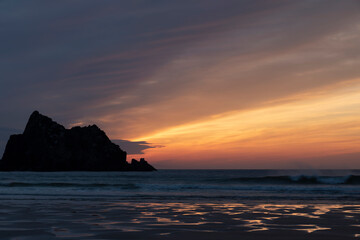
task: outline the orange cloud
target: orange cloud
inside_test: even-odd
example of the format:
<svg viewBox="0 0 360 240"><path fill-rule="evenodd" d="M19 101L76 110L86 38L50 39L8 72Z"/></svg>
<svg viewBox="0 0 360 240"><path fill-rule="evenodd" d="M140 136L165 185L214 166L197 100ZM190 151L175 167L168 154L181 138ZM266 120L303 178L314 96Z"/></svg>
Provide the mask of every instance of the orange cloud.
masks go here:
<svg viewBox="0 0 360 240"><path fill-rule="evenodd" d="M251 159L256 159L256 165L260 166L264 163L275 160L282 162L293 159L309 159L318 157L357 152L360 141L360 127L359 123L360 117L360 81L355 80L347 86L325 93L320 96L309 97L302 100L288 102L274 106L269 106L252 110L233 112L207 120L174 127L148 136L140 137L135 141L146 141L165 145L165 148L148 150L147 154L159 162L171 158L184 161L184 168L188 163L191 168L195 158L199 161L212 158L219 163L223 159L232 159L232 166L245 167ZM324 159L315 165L326 167L327 163ZM338 166L341 167L342 163L339 158Z"/></svg>

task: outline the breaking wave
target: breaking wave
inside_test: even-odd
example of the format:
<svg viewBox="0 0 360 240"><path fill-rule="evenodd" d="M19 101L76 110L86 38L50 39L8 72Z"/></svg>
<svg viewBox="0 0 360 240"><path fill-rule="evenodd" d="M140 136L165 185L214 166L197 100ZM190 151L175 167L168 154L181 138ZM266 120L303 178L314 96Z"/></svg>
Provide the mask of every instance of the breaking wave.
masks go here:
<svg viewBox="0 0 360 240"><path fill-rule="evenodd" d="M220 180L223 183L233 183L256 184L318 184L337 185L341 184L354 185L360 185L360 175L336 176L322 176L300 175L296 176L276 176L254 177L246 177L232 178Z"/></svg>
<svg viewBox="0 0 360 240"><path fill-rule="evenodd" d="M57 187L61 188L66 187L72 188L70 187L83 188L92 188L113 187L118 187L122 189L136 189L140 188L138 185L129 183L127 184L115 184L95 183L84 184L78 183L73 183L59 182L43 183L39 183L19 182L10 182L8 183L0 183L0 187Z"/></svg>

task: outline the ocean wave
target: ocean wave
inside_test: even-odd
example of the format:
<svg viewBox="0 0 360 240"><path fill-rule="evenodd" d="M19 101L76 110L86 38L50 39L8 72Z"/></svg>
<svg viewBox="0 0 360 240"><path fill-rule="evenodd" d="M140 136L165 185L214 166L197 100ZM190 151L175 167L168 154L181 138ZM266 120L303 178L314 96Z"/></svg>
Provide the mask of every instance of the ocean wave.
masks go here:
<svg viewBox="0 0 360 240"><path fill-rule="evenodd" d="M236 183L257 184L318 184L337 185L341 184L350 185L360 185L360 175L336 176L324 176L302 175L297 175L295 176L274 176L252 177L247 177L231 178L219 180L217 181L224 183Z"/></svg>
<svg viewBox="0 0 360 240"><path fill-rule="evenodd" d="M123 189L137 189L141 187L139 186L131 183L125 184L117 184L97 183L87 183L89 184L78 183L58 182L42 183L36 182L38 183L20 182L10 182L8 183L0 183L0 187L56 187L54 188L59 187L59 188L66 187L73 188L71 187L80 188L92 188L113 187L117 187Z"/></svg>

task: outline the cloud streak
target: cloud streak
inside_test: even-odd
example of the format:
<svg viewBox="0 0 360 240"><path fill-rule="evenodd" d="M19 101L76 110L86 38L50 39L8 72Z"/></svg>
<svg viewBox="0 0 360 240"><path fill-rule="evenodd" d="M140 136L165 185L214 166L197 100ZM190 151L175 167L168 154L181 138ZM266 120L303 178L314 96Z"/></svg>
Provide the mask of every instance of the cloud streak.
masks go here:
<svg viewBox="0 0 360 240"><path fill-rule="evenodd" d="M209 0L189 1L62 1L58 2L36 1L7 1L0 2L1 47L0 68L2 75L0 82L0 107L2 116L0 125L10 128L22 129L29 114L36 109L59 120L69 126L81 122L85 124L96 123L109 134L111 139L147 140L154 142L149 136L168 133L182 126L205 122L236 112L242 113L287 104L313 93L326 92L330 89L360 77L360 50L358 46L360 39L360 2L355 0L284 1L247 0L239 1L232 0L222 1ZM137 148L158 157L157 152L167 152L165 148L157 149ZM175 143L163 138L157 144L170 146ZM203 132L204 138L212 139L212 131Z"/></svg>
<svg viewBox="0 0 360 240"><path fill-rule="evenodd" d="M145 141L135 141L121 140L117 139L115 140L110 140L114 143L118 145L124 150L126 151L128 155L137 155L144 154L144 150L152 148L158 148L162 146L154 146L151 144Z"/></svg>

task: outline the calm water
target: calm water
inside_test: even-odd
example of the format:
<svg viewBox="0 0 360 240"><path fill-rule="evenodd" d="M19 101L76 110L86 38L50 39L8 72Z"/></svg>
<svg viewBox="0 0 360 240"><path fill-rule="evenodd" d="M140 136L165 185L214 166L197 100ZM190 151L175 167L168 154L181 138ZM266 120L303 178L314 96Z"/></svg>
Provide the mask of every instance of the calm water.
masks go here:
<svg viewBox="0 0 360 240"><path fill-rule="evenodd" d="M269 201L303 201L307 200L312 201L316 200L329 202L334 201L357 202L360 198L360 170L319 170L315 171L277 170L161 170L156 172L49 172L45 173L29 172L0 172L0 200L27 199L92 200L142 201L146 202L165 201L227 202L232 201L252 200Z"/></svg>

